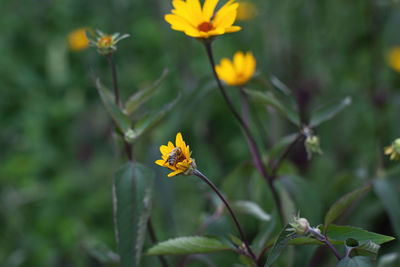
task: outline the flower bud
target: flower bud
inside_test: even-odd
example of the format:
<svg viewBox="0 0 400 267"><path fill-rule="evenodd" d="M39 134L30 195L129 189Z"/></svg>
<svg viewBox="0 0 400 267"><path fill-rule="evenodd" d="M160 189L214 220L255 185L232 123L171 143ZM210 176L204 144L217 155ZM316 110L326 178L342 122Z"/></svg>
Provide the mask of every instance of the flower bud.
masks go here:
<svg viewBox="0 0 400 267"><path fill-rule="evenodd" d="M289 224L292 228L287 229L292 232L292 234L304 235L307 234L310 228L310 225L307 219L305 218L300 218L299 216L295 216L293 222L289 223Z"/></svg>
<svg viewBox="0 0 400 267"><path fill-rule="evenodd" d="M136 133L131 129L129 129L125 132L124 137L124 138L128 143L132 143L136 138Z"/></svg>
<svg viewBox="0 0 400 267"><path fill-rule="evenodd" d="M320 147L319 137L314 135L308 135L305 141L305 145L307 152L309 160L310 159L313 153L323 154L322 153L322 151Z"/></svg>

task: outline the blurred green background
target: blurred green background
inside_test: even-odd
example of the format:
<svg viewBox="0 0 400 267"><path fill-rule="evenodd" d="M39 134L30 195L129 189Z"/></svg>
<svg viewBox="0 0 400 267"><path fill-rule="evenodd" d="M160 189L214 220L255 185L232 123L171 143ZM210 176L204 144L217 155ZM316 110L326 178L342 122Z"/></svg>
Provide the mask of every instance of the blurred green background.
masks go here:
<svg viewBox="0 0 400 267"><path fill-rule="evenodd" d="M0 61L0 266L113 266L96 255L97 247L108 247L115 251L113 226L111 182L113 172L124 163L123 152L113 137L113 124L105 110L94 86L93 77L99 77L111 88L112 82L107 61L92 48L80 52L70 50L67 41L68 34L77 28L86 27L111 32L129 33L131 37L120 42L115 58L123 99L159 77L165 67L171 71L155 96L139 113L155 108L181 95L180 101L168 116L135 144L135 158L156 171L155 193L152 217L159 240L193 234L215 208L211 192L194 177L166 178L167 171L153 164L159 156L159 146L173 140L179 130L190 147L199 169L213 180L230 199L250 199L256 201L269 213L274 213L270 194L261 178L253 171L243 172L240 166L250 161L250 155L241 131L217 89L202 44L172 30L162 17L172 9L170 1L152 0L132 1L126 0L104 1L55 0L23 1L1 0L0 5L0 50L2 54ZM360 186L380 173L391 170L390 184L399 193L398 163L389 161L383 154L383 148L400 136L400 74L389 67L385 60L386 50L400 44L400 4L393 0L343 0L305 1L296 0L266 1L251 1L256 7L257 15L249 20L236 23L244 28L240 32L219 37L214 43L214 52L218 62L223 57L232 57L237 50L252 51L256 57L258 75L265 78L276 76L290 88L298 101L302 116L308 118L314 108L330 100L351 96L354 103L333 119L316 129L324 154L314 156L309 162L302 144L297 146L282 170L282 183L290 183L291 176L306 182L303 200L295 199L296 208L315 225L323 222L323 215L338 197ZM393 215L387 212L378 197L372 191L341 222L399 238L390 220ZM295 132L296 128L275 112L256 105L253 111L253 127L259 143L267 150L283 136ZM207 229L205 233L225 235L237 232L226 214ZM294 266L305 266L315 248L291 250ZM254 238L258 230L269 225L241 216L249 239ZM220 253L209 257L218 266L230 266L238 260L233 253ZM383 246L381 254L400 250L397 240ZM230 95L239 106L237 88L228 88ZM155 258L148 256L145 266L159 266ZM265 90L256 83L250 83L248 88ZM180 257L167 257L171 263L178 262ZM259 131L255 124L263 124L263 130ZM191 266L206 266L194 262Z"/></svg>

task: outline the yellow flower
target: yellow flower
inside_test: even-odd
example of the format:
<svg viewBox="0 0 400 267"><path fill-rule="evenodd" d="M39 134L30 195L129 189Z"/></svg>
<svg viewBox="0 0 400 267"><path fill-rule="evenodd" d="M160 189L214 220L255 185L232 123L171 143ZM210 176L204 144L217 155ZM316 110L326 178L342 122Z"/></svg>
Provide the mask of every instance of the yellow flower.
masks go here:
<svg viewBox="0 0 400 267"><path fill-rule="evenodd" d="M250 20L251 19L257 15L257 11L254 5L250 2L246 2L248 1L244 2L239 2L239 6L237 10L237 20L240 21Z"/></svg>
<svg viewBox="0 0 400 267"><path fill-rule="evenodd" d="M80 28L73 31L68 34L68 45L70 49L71 50L76 51L80 51L84 50L89 47L89 41L86 35L86 29L84 28Z"/></svg>
<svg viewBox="0 0 400 267"><path fill-rule="evenodd" d="M188 147L183 140L181 133L179 132L176 136L175 147L171 141L169 141L167 146L163 145L160 147L160 151L162 154L162 159L155 161L155 163L163 167L166 167L174 171L170 173L169 172L168 177L171 177L180 174L190 175L196 167L194 159L190 158L191 153Z"/></svg>
<svg viewBox="0 0 400 267"><path fill-rule="evenodd" d="M221 35L225 33L235 32L241 29L239 26L233 26L237 13L238 3L234 3L234 0L230 0L221 8L216 12L214 12L218 0L205 0L204 4L202 9L199 0L173 0L172 3L174 7L170 14L165 15L165 20L170 23L173 30L182 31L187 35L193 37L205 39L214 36Z"/></svg>
<svg viewBox="0 0 400 267"><path fill-rule="evenodd" d="M223 80L226 84L234 86L238 86L243 85L248 82L253 75L255 70L256 64L255 58L251 52L249 52L245 55L240 51L235 53L232 63L228 58L224 58L220 61L220 65L216 65L215 69L218 75L219 79Z"/></svg>
<svg viewBox="0 0 400 267"><path fill-rule="evenodd" d="M387 62L389 65L391 67L398 72L400 72L400 47L398 46L392 48L387 52L386 57Z"/></svg>
<svg viewBox="0 0 400 267"><path fill-rule="evenodd" d="M100 54L107 56L113 54L117 49L116 45L119 41L128 37L129 37L129 34L126 34L120 35L120 33L115 33L111 35L106 34L99 30L96 30L97 34L96 40L89 39L89 43L91 46L95 46Z"/></svg>
<svg viewBox="0 0 400 267"><path fill-rule="evenodd" d="M390 146L385 147L384 150L385 155L390 155L390 160L393 160L400 161L400 138L399 138L395 140L394 140Z"/></svg>

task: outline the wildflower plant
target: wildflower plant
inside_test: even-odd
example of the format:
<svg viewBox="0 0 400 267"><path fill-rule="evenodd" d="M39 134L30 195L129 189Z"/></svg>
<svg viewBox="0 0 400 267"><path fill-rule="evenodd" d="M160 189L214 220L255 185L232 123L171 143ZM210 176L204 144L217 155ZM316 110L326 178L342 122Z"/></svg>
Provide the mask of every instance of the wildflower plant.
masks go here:
<svg viewBox="0 0 400 267"><path fill-rule="evenodd" d="M239 236L229 235L229 242L226 236L199 236L200 231L193 235L171 239L159 242L151 219L153 176L152 168L137 161L132 148L144 133L169 112L179 99L172 101L150 116L141 114L136 110L155 93L161 81L166 77L166 72L151 86L133 94L125 101L120 100L116 67L112 56L117 50L117 43L130 35L108 34L99 31L96 39L89 42L108 60L113 80L113 93L97 78L96 85L100 96L116 127L115 135L127 161L115 174L113 182L115 232L121 266L140 266L144 249L147 256L158 256L159 263L164 267L169 266L167 255L182 255L230 251L235 253L241 266L272 266L286 247L293 244L306 246L311 245L325 246L330 250L340 266L356 266L343 264L353 260L361 260L369 264L377 257L379 246L395 238L371 232L352 226L346 226L333 224L351 207L356 206L363 196L373 189L380 195L381 181L371 180L364 185L344 195L331 205L324 218L317 218L319 225L314 228L308 218L298 215L293 218L289 215L288 206L295 206L283 181L285 175L284 165L295 148L299 146L307 151L309 161L313 153L322 154L319 138L315 133L320 124L327 122L351 104L351 98L347 97L325 104L311 112L311 116L305 116L298 111L292 91L276 78L267 77L262 84L266 87L262 90L252 89L252 83L255 78L256 60L252 52L236 52L231 60L224 58L216 66L212 46L215 37L241 30L239 26L234 25L237 15L238 3L233 0L223 3L221 9L216 9L218 0L205 0L202 7L199 0L172 0L172 11L164 17L173 30L184 32L188 36L198 39L204 47L214 79L223 98L237 124L237 130L241 129L250 154L252 164L247 164L258 173L257 177L268 189L261 187L258 193L267 196L273 207L268 213L258 204L249 200L235 201L229 198L208 178L199 170L203 160L195 161L189 146L184 140L182 134L178 130L174 142L166 140L166 145L153 145L159 148L161 154L153 163L170 171L166 176L172 178L170 182L179 183L179 176L196 176L214 192L220 204L211 219L198 228L202 230L224 215L222 204L231 217ZM275 111L296 129L295 133L282 139L280 145L263 147L256 141L251 111L252 105L259 105ZM262 229L252 237L242 226L244 218L235 216L240 212L244 216L251 214L266 223L273 221L267 230ZM400 152L398 139L383 151L394 160L399 159ZM299 197L315 193L311 185L307 183ZM226 93L225 85L239 87L230 94ZM151 238L152 245L145 248L146 234ZM233 97L240 97L241 112L240 112ZM296 179L286 178L295 185ZM321 204L311 202L306 205L314 205Z"/></svg>

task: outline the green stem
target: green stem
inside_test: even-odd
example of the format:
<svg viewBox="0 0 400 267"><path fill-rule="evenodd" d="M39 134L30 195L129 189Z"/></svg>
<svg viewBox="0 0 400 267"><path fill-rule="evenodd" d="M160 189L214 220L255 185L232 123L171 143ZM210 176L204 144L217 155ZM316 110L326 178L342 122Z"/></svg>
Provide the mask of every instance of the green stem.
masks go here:
<svg viewBox="0 0 400 267"><path fill-rule="evenodd" d="M252 155L254 163L257 169L266 181L268 184L273 196L282 224L284 223L284 219L281 202L277 191L274 185L272 177L268 174L263 164L261 156L259 152L255 141L248 126L237 111L234 106L227 94L215 70L215 63L211 47L211 42L207 42L205 45L207 53L211 66L213 74L217 82L219 89L231 111L232 112L242 128L244 132L249 145L250 151Z"/></svg>
<svg viewBox="0 0 400 267"><path fill-rule="evenodd" d="M105 57L107 58L107 59L111 68L113 80L114 89L115 105L120 106L119 96L118 83L116 69L112 54L109 55ZM123 140L126 154L133 167L135 162L133 155L132 149L132 145L130 144L125 140ZM157 244L157 240L152 224L150 217L147 224L148 228L147 228L151 239L153 244ZM165 257L160 255L158 257L161 263L164 267L169 267L169 266L165 258ZM114 223L116 224L116 215L114 211ZM114 193L114 203L116 203L116 197ZM116 226L115 225L116 232L117 230ZM134 176L134 172L133 170L133 174ZM117 238L117 242L118 244L118 240ZM117 236L117 231L116 233Z"/></svg>
<svg viewBox="0 0 400 267"><path fill-rule="evenodd" d="M197 169L193 171L193 174L197 176L203 180L204 182L210 186L222 201L225 205L233 219L238 230L242 240L247 250L247 251L256 264L257 263L256 258L256 257L248 243L246 238L238 221L234 213L226 199L223 196L214 184L204 175L199 171Z"/></svg>

